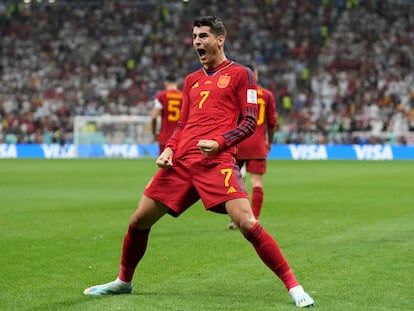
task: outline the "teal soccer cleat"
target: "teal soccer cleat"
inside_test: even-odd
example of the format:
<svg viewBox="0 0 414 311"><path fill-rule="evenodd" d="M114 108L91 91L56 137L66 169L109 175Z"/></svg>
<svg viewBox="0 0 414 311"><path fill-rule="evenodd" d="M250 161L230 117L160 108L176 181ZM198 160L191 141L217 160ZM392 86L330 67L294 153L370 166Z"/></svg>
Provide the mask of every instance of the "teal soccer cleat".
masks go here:
<svg viewBox="0 0 414 311"><path fill-rule="evenodd" d="M115 279L117 280L108 283L91 287L84 290L84 295L88 295L96 296L109 295L130 294L132 292L133 286L130 282L124 282L118 279Z"/></svg>

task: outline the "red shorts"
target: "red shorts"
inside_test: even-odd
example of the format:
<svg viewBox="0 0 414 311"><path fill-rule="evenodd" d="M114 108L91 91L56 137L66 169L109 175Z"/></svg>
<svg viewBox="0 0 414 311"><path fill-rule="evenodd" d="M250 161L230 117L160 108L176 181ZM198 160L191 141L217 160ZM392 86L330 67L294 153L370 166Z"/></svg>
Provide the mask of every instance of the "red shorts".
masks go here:
<svg viewBox="0 0 414 311"><path fill-rule="evenodd" d="M245 160L237 160L237 162L240 168L245 164L246 164L246 172L251 173L263 175L266 171L266 159L247 159Z"/></svg>
<svg viewBox="0 0 414 311"><path fill-rule="evenodd" d="M230 200L240 198L249 198L239 168L231 155L225 153L214 157L206 157L202 155L190 156L184 159L173 159L173 167L170 169L159 169L144 191L145 195L164 204L170 208L170 214L176 217L182 213L188 208L201 198L206 209L220 213L226 213L224 203Z"/></svg>

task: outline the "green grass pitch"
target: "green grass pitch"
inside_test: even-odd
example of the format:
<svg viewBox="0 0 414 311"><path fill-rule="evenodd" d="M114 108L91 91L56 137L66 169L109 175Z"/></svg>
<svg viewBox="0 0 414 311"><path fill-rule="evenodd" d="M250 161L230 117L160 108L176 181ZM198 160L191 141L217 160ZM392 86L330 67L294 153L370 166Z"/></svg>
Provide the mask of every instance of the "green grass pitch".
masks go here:
<svg viewBox="0 0 414 311"><path fill-rule="evenodd" d="M85 287L113 280L117 275L123 238L129 218L146 184L156 169L153 159L127 160L21 160L0 160L0 309L10 311L44 311L68 310L91 311L121 310L160 311L178 310L201 311L236 310L241 311L296 310L281 282L264 266L248 242L236 231L227 230L228 216L205 212L200 202L176 220L168 215L153 227L147 252L134 277L135 288L132 295L93 298L82 294ZM273 161L268 161L268 172L265 176L265 195L261 223L276 238L301 283L316 301L316 310L412 310L414 286L414 163L409 161Z"/></svg>

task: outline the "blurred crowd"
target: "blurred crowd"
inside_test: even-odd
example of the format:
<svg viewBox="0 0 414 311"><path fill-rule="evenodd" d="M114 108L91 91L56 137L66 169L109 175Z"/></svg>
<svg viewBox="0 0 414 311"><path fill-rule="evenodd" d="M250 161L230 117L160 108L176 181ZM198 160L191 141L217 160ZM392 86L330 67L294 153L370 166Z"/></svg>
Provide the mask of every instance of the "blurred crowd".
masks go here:
<svg viewBox="0 0 414 311"><path fill-rule="evenodd" d="M73 139L73 121L75 115L149 115L152 107L152 98L162 87L164 77L171 71L182 77L200 66L192 48L191 21L199 15L217 15L223 19L228 29L227 56L243 64L254 63L260 71L260 84L274 92L277 101L278 125L275 143L373 143L414 144L414 4L405 0L312 0L308 1L290 0L105 1L72 1L56 0L54 4L40 1L25 5L20 1L7 1L0 4L0 143L71 143Z"/></svg>

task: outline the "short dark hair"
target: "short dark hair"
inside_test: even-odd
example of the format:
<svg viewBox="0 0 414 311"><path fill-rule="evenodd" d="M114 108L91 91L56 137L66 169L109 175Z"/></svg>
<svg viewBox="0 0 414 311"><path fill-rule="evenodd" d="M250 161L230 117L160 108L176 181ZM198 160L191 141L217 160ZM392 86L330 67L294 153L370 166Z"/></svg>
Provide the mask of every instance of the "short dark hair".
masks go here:
<svg viewBox="0 0 414 311"><path fill-rule="evenodd" d="M170 82L177 82L177 78L176 75L175 75L171 73L172 74L168 74L165 78L165 81Z"/></svg>
<svg viewBox="0 0 414 311"><path fill-rule="evenodd" d="M221 35L226 36L227 32L223 22L217 17L215 16L202 16L197 18L196 18L193 23L193 27L197 27L208 26L213 34L217 35L215 36Z"/></svg>
<svg viewBox="0 0 414 311"><path fill-rule="evenodd" d="M248 64L245 66L252 70L252 72L255 72L256 68L253 64Z"/></svg>

